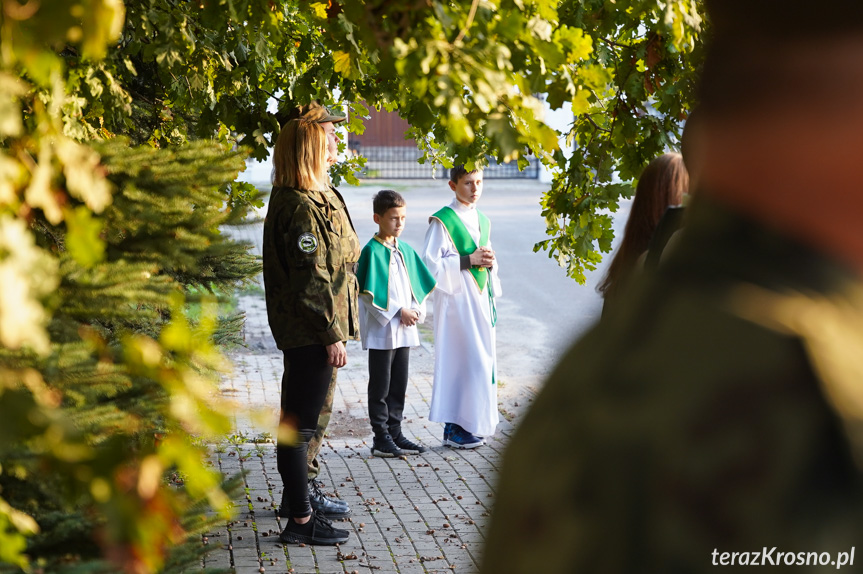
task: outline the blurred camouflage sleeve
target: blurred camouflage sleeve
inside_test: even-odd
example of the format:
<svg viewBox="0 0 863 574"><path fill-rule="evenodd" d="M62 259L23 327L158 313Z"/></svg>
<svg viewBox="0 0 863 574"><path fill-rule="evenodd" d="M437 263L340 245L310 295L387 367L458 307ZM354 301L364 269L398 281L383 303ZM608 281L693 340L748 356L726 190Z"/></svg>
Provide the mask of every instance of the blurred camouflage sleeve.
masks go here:
<svg viewBox="0 0 863 574"><path fill-rule="evenodd" d="M779 552L848 552L863 533L861 482L840 422L827 404L801 339L722 311L722 303L703 305L704 296L678 292L651 324L649 338L627 321L625 329L597 329L573 347L558 366L518 428L505 453L481 573L590 572L629 574L641 572L714 572L714 551L748 552L777 547ZM822 570L793 568L801 573Z"/></svg>

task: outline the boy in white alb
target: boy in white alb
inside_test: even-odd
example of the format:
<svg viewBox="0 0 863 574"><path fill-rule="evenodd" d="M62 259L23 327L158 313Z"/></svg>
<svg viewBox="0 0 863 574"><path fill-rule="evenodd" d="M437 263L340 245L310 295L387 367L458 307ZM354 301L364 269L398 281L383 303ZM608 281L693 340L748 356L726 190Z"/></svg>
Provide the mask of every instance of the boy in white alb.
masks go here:
<svg viewBox="0 0 863 574"><path fill-rule="evenodd" d="M435 281L418 254L407 244L398 240L404 228L406 207L402 196L393 190L381 190L373 199L374 220L379 226L379 231L363 249L358 264L357 276L360 290L360 323L363 348L369 350L369 383L368 390L369 416L374 435L372 450L373 456L392 457L425 452L426 448L412 442L404 436L401 426L407 385L410 347L419 346L419 337L416 325L425 319L425 300L435 286Z"/></svg>
<svg viewBox="0 0 863 574"><path fill-rule="evenodd" d="M496 261L489 237L490 223L487 217L475 208L482 193L482 171L467 172L462 165L451 169L449 186L455 193L455 199L431 217L423 252L423 260L437 281L437 288L434 299L435 369L429 420L445 423L443 444L456 448L475 448L485 443L481 437L493 436L498 420L495 336L496 313L494 299L501 294Z"/></svg>

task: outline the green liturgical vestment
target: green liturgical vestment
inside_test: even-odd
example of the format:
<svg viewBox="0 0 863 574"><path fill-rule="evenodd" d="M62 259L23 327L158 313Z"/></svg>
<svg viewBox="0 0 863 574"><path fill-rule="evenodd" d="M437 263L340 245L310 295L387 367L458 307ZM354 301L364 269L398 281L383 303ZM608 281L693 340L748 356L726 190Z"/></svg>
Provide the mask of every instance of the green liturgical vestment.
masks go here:
<svg viewBox="0 0 863 574"><path fill-rule="evenodd" d="M455 247L461 256L471 255L478 248L464 224L452 208L446 206L432 216L441 221L449 234ZM477 209L480 231L480 247L488 245L490 225L489 219ZM484 291L488 280L488 270L484 267L471 267L469 271L474 278L480 291Z"/></svg>
<svg viewBox="0 0 863 574"><path fill-rule="evenodd" d="M388 309L390 259L393 252L376 236L363 249L358 264L357 276L359 283L360 292L366 292L372 295L372 302L374 306L384 310ZM396 241L396 248L402 255L407 270L412 296L421 305L434 288L437 283L417 253L407 243Z"/></svg>

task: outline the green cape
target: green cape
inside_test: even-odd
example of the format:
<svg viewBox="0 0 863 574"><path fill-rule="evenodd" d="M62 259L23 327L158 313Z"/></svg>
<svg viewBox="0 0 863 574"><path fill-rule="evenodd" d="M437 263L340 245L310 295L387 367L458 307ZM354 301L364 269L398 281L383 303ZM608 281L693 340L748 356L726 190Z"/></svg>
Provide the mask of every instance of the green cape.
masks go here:
<svg viewBox="0 0 863 574"><path fill-rule="evenodd" d="M372 294L372 304L379 309L388 310L388 305L390 258L393 250L387 247L376 234L362 250L358 265L357 275L360 291ZM402 255L407 271L412 295L421 305L436 286L436 281L418 254L406 243L396 240L396 248Z"/></svg>
<svg viewBox="0 0 863 574"><path fill-rule="evenodd" d="M431 216L443 224L460 256L470 255L478 248L476 244L461 219L451 207L446 206ZM489 276L488 268L483 267L471 267L469 271L473 277L481 294L485 289ZM480 230L480 246L487 246L490 232L490 221L483 213L477 210Z"/></svg>

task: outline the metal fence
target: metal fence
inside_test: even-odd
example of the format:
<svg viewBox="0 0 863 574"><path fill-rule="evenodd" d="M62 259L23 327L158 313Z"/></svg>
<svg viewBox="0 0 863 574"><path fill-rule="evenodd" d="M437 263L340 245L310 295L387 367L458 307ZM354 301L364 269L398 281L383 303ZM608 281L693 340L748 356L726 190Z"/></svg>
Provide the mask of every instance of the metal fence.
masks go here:
<svg viewBox="0 0 863 574"><path fill-rule="evenodd" d="M355 144L351 146L353 152L363 156L367 159L365 169L357 175L361 178L376 179L415 179L436 178L440 179L448 177L448 170L440 166L433 169L428 165L417 164L417 159L421 156L421 152L415 147L406 147L363 146ZM492 158L488 158L489 164L484 170L483 175L485 179L537 179L539 175L540 163L535 157L529 156L530 164L524 171L519 171L516 162L511 162L507 164L499 164Z"/></svg>

